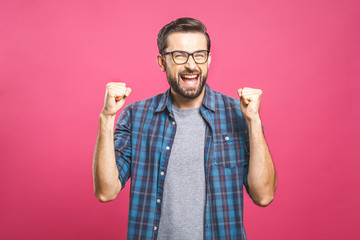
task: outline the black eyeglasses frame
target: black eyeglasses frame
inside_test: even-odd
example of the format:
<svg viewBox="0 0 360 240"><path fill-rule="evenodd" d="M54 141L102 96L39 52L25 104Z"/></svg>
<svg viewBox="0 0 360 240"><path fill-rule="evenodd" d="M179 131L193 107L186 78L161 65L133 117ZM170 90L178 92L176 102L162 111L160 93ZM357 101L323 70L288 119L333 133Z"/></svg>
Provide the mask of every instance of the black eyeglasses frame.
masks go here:
<svg viewBox="0 0 360 240"><path fill-rule="evenodd" d="M184 51L177 50L177 51L166 52L162 52L161 55L166 55L171 54L172 58L172 59L175 64L182 65L187 63L190 56L192 56L193 59L195 63L199 64L203 64L207 62L208 60L209 55L210 51L208 50L199 50L195 51L192 53L191 53ZM176 52L185 53L187 54L187 58L185 62L183 63L178 63L174 60L174 56L172 55ZM205 62L201 63L199 63L195 60L194 55L196 53L201 52L205 52L203 51L207 52L207 56Z"/></svg>

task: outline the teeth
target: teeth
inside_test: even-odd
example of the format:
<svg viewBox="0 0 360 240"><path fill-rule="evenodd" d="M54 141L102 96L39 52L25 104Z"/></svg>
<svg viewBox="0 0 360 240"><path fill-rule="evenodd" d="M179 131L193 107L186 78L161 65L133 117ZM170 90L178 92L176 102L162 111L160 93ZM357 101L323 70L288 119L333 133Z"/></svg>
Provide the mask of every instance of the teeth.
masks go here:
<svg viewBox="0 0 360 240"><path fill-rule="evenodd" d="M198 75L186 75L181 77L185 78L189 78L192 79L193 78L197 78Z"/></svg>

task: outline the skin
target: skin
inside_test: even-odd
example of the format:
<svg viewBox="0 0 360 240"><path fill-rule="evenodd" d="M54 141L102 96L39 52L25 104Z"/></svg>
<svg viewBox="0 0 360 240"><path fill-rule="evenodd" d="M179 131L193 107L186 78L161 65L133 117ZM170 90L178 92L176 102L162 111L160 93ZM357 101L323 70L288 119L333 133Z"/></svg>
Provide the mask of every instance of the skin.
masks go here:
<svg viewBox="0 0 360 240"><path fill-rule="evenodd" d="M168 81L171 87L171 95L173 99L173 104L180 109L191 109L201 106L205 91L204 84L206 81L211 60L211 53L209 53L208 62L201 64L197 64L192 57L189 57L187 63L180 65L174 63L170 54L163 56L159 54L157 56L157 61L159 66L163 72L166 72ZM185 51L191 53L198 50L207 50L207 44L206 37L201 33L173 33L168 36L167 40L168 46L165 50L167 52L178 50ZM181 74L185 74L188 73L193 73L202 75L201 76L195 88L186 86L180 77ZM181 92L172 86L173 84L177 85ZM198 93L198 97L192 97ZM189 95L187 97L183 95Z"/></svg>
<svg viewBox="0 0 360 240"><path fill-rule="evenodd" d="M250 147L250 158L248 178L249 190L249 194L254 203L260 206L265 207L273 201L277 180L275 169L264 134L262 130L262 125L259 113L262 91L259 89L246 87L238 89L238 94L240 98L240 107L249 127ZM116 167L113 141L115 118L116 113L122 108L131 91L125 83L109 82L106 87L104 106L100 115L99 130L93 160L93 170L94 188L95 196L102 202L107 202L115 199L121 189L121 184L118 178L118 172ZM173 105L181 109L190 109L200 107L203 100L205 91L204 84L206 80L211 60L211 52L207 62L203 64L196 64L191 56L186 64L179 65L174 63L170 55L163 56L159 54L157 56L157 62L162 71L166 72L168 81L171 88L171 96L173 100ZM168 46L165 50L169 52L177 50L182 50L191 53L198 50L207 50L207 44L205 36L201 33L173 33L169 35L167 40ZM184 83L180 76L186 73L197 73L201 75L195 86L189 86Z"/></svg>
<svg viewBox="0 0 360 240"><path fill-rule="evenodd" d="M94 191L95 195L100 202L106 202L114 200L117 196L121 189L121 184L118 175L116 164L114 145L114 127L116 114L123 106L127 97L130 93L131 89L127 87L125 83L111 82L106 85L104 105L99 117L99 127L93 159L93 173Z"/></svg>
<svg viewBox="0 0 360 240"><path fill-rule="evenodd" d="M238 94L240 98L240 106L243 114L247 122L249 130L250 146L250 155L248 176L249 194L251 198L256 205L264 207L270 204L273 200L277 182L277 178L275 169L265 137L262 129L262 125L259 113L262 91L263 90L246 87L238 89Z"/></svg>

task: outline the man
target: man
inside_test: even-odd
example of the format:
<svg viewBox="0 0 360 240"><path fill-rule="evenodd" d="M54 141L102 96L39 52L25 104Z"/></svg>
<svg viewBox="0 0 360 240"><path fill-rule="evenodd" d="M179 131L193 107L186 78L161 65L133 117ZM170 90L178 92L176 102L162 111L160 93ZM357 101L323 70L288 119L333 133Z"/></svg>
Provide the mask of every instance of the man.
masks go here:
<svg viewBox="0 0 360 240"><path fill-rule="evenodd" d="M211 90L206 81L211 60L210 39L205 27L200 21L190 18L180 18L164 26L158 34L159 53L157 59L159 67L166 73L170 88L167 92L126 106L118 120L114 132L115 115L122 107L131 90L125 83L107 83L104 107L100 115L99 131L93 161L93 170L95 195L102 202L112 201L124 187L127 180L131 177L128 229L128 239L246 239L243 223L243 184L254 203L260 206L267 206L273 199L276 186L276 173L264 135L259 113L262 90L245 87L238 89L239 100Z"/></svg>

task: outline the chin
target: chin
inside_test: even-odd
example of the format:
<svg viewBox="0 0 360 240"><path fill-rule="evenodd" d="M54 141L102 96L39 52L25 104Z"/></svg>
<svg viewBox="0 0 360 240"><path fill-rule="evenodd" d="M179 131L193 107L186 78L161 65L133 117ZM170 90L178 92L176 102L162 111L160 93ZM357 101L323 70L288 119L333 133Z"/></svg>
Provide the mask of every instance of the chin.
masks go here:
<svg viewBox="0 0 360 240"><path fill-rule="evenodd" d="M198 88L195 92L193 91L182 91L180 94L184 97L191 99L195 99L196 98L200 95L202 91L199 89Z"/></svg>
<svg viewBox="0 0 360 240"><path fill-rule="evenodd" d="M197 98L202 92L205 86L205 82L207 81L200 81L199 85L197 87L193 88L180 87L179 85L176 85L176 88L173 88L175 92L176 92L182 96L186 98L193 99Z"/></svg>
<svg viewBox="0 0 360 240"><path fill-rule="evenodd" d="M192 99L196 99L202 92L205 86L207 76L202 76L198 78L198 85L194 86L195 87L185 86L183 82L183 81L179 75L177 78L172 78L169 76L167 76L168 82L173 91L185 98Z"/></svg>

